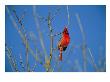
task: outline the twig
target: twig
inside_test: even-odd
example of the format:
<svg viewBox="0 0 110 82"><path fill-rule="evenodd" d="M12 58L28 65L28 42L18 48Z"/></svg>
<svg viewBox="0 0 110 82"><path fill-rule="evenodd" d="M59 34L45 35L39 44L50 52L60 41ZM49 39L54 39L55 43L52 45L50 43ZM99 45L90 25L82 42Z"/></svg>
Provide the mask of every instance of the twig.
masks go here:
<svg viewBox="0 0 110 82"><path fill-rule="evenodd" d="M53 33L52 35L53 32L51 24L51 19L50 21L51 17L50 19L50 14L49 12L48 19L48 25L50 32L50 62L52 58L53 48Z"/></svg>
<svg viewBox="0 0 110 82"><path fill-rule="evenodd" d="M9 15L10 19L12 22L14 26L14 27L18 32L24 44L26 44L25 41L26 43L25 39L26 41L25 36L18 27L18 26L15 21L10 12L10 11L6 5L6 10ZM41 61L39 61L38 56L34 54L33 50L31 49L28 43L27 44L29 53L30 52L37 62L41 63Z"/></svg>
<svg viewBox="0 0 110 82"><path fill-rule="evenodd" d="M37 65L35 61L34 67L33 65L32 70L33 73Z"/></svg>
<svg viewBox="0 0 110 82"><path fill-rule="evenodd" d="M84 63L84 71L86 71L86 62L87 64L86 59L86 44L85 35L82 24L81 23L80 18L78 14L75 14L76 17L78 22L81 33L83 41L82 44L82 51Z"/></svg>
<svg viewBox="0 0 110 82"><path fill-rule="evenodd" d="M7 55L9 59L9 62L11 66L13 72L15 70L17 73L18 71L17 64L16 63L13 57L12 58L12 53L11 49L6 46L8 45L5 45L6 51L7 51Z"/></svg>
<svg viewBox="0 0 110 82"><path fill-rule="evenodd" d="M45 56L45 64L47 62L48 58L46 50L43 39L42 33L41 33L39 24L36 12L36 6L33 6L33 14L35 21L36 27L38 32L41 45Z"/></svg>
<svg viewBox="0 0 110 82"><path fill-rule="evenodd" d="M66 7L67 11L67 15L68 21L68 27L70 23L70 17L69 13L68 4Z"/></svg>
<svg viewBox="0 0 110 82"><path fill-rule="evenodd" d="M24 68L23 60L21 54L19 55L20 59L20 64L22 68L23 71L25 71L25 66Z"/></svg>
<svg viewBox="0 0 110 82"><path fill-rule="evenodd" d="M26 43L25 41L26 45L25 43L26 53L26 63L27 71L30 71L28 59L28 41L26 40L25 39Z"/></svg>
<svg viewBox="0 0 110 82"><path fill-rule="evenodd" d="M52 36L62 35L61 34L63 33L59 32L61 33L57 33Z"/></svg>
<svg viewBox="0 0 110 82"><path fill-rule="evenodd" d="M91 61L96 71L98 71L98 69L94 61L94 59L91 51L90 48L87 48L89 52L91 59Z"/></svg>
<svg viewBox="0 0 110 82"><path fill-rule="evenodd" d="M22 18L19 18L15 10L13 9L14 14L17 19L19 24L21 25L21 29L19 30L24 30L24 27L22 21L25 15L25 13L20 17Z"/></svg>
<svg viewBox="0 0 110 82"><path fill-rule="evenodd" d="M28 55L28 44L27 46L28 42L26 37L26 33L24 39L25 39L24 42L25 40L24 44L25 42L26 54L26 63L27 71L31 70L29 68ZM23 16L20 18L19 18L15 10L13 9L14 14L17 19L19 24L21 25L22 29L24 29L24 27L22 23L22 19L24 18L24 13Z"/></svg>

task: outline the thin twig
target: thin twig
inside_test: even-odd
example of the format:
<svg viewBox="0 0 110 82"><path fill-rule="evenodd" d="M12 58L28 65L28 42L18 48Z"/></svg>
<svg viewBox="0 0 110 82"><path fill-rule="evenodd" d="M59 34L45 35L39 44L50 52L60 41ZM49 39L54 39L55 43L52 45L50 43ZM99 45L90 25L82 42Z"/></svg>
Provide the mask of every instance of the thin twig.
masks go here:
<svg viewBox="0 0 110 82"><path fill-rule="evenodd" d="M91 61L96 71L98 71L97 65L95 64L93 56L91 51L90 48L87 48L89 52L91 59Z"/></svg>
<svg viewBox="0 0 110 82"><path fill-rule="evenodd" d="M13 8L13 12L18 21L18 22L21 26L21 29L19 30L24 30L24 26L22 22L23 19L25 15L25 13L20 17L22 18L19 18L15 10Z"/></svg>
<svg viewBox="0 0 110 82"><path fill-rule="evenodd" d="M48 25L50 32L50 62L51 62L53 50L53 32L51 24L51 20L49 19L51 19L50 14L49 12L48 19Z"/></svg>
<svg viewBox="0 0 110 82"><path fill-rule="evenodd" d="M38 32L41 45L42 48L45 56L45 64L47 62L48 58L47 52L45 47L43 38L42 33L41 33L39 24L37 15L36 10L36 6L33 6L33 15L34 17L37 30L37 32Z"/></svg>
<svg viewBox="0 0 110 82"><path fill-rule="evenodd" d="M69 27L70 22L70 18L68 5L66 6L67 12L67 13L68 25Z"/></svg>
<svg viewBox="0 0 110 82"><path fill-rule="evenodd" d="M20 64L22 68L23 71L25 71L25 65L24 67L23 60L21 54L19 55L20 59Z"/></svg>
<svg viewBox="0 0 110 82"><path fill-rule="evenodd" d="M11 66L13 72L15 69L16 73L18 70L17 65L14 58L12 57L12 53L11 49L6 46L8 45L5 46L7 53L6 55L8 56L9 62Z"/></svg>
<svg viewBox="0 0 110 82"><path fill-rule="evenodd" d="M35 61L34 67L33 65L32 70L33 73L37 65Z"/></svg>
<svg viewBox="0 0 110 82"><path fill-rule="evenodd" d="M26 37L26 33L25 35L25 39L24 37L25 41L24 39L25 43L24 41L25 45L26 51L26 63L27 71L31 70L29 68L28 55L28 44L27 46L28 42ZM15 10L13 9L14 14L17 19L19 24L21 25L22 29L24 29L24 27L22 23L22 19L24 18L24 13L23 16L20 18L19 18Z"/></svg>
<svg viewBox="0 0 110 82"><path fill-rule="evenodd" d="M26 43L25 39L26 41L25 36L18 27L18 26L15 21L10 12L10 11L6 5L6 10L9 15L10 19L12 22L14 26L14 27L18 32L24 44L26 44L25 41ZM28 50L32 55L35 59L36 61L40 63L42 61L39 61L38 56L34 54L33 50L31 49L28 43L27 42Z"/></svg>
<svg viewBox="0 0 110 82"><path fill-rule="evenodd" d="M81 23L80 18L78 14L75 14L76 17L78 22L81 33L83 41L82 44L82 51L84 63L84 71L86 71L86 62L87 64L86 60L87 62L86 57L86 42L85 35L82 24Z"/></svg>
<svg viewBox="0 0 110 82"><path fill-rule="evenodd" d="M26 45L25 44L26 52L26 63L27 71L31 70L30 69L29 67L28 56L28 44L27 46L28 43L27 42L29 41L25 40L26 42L25 41Z"/></svg>

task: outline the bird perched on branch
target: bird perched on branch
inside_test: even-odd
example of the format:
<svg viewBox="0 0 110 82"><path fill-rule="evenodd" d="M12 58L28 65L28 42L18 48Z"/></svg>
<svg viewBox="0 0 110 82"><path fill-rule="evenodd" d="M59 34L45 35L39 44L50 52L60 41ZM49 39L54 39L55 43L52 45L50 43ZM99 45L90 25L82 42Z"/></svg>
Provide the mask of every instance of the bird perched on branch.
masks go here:
<svg viewBox="0 0 110 82"><path fill-rule="evenodd" d="M69 28L65 27L62 33L62 36L58 44L58 50L60 51L59 60L62 61L62 52L66 50L67 47L70 42L70 38L69 34L68 29Z"/></svg>

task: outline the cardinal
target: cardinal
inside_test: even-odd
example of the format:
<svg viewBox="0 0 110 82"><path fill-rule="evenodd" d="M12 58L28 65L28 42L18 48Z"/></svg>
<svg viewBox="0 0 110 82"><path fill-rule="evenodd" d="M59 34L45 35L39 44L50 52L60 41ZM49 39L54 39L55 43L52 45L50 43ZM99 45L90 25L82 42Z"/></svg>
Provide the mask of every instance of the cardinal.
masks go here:
<svg viewBox="0 0 110 82"><path fill-rule="evenodd" d="M62 33L62 36L59 42L58 43L58 50L60 51L59 60L62 61L62 52L66 50L67 47L70 42L70 38L69 34L68 29L69 28L65 27Z"/></svg>

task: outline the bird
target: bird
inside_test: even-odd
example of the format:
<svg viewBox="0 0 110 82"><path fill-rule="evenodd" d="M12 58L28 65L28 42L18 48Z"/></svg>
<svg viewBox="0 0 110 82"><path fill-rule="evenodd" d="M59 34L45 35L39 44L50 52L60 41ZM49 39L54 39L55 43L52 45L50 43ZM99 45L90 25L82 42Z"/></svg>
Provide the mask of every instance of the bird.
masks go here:
<svg viewBox="0 0 110 82"><path fill-rule="evenodd" d="M59 56L59 60L62 61L62 52L65 51L70 42L70 38L69 34L68 29L67 27L64 27L64 30L62 32L62 36L58 43L58 49L60 52Z"/></svg>

